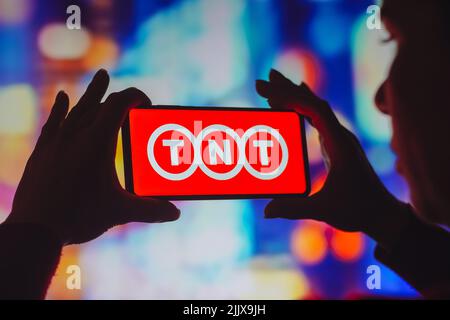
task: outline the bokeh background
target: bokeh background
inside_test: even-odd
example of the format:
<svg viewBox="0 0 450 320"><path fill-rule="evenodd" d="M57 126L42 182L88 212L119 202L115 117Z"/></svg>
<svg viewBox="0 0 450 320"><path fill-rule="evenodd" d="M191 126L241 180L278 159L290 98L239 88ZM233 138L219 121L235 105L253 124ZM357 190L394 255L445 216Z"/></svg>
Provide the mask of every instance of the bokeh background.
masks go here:
<svg viewBox="0 0 450 320"><path fill-rule="evenodd" d="M366 25L369 0L143 0L125 1L101 0L67 1L0 0L0 222L9 213L17 184L57 91L63 89L70 94L72 104L79 98L94 72L101 67L108 69L112 77L110 92L136 86L148 94L155 104L242 106L268 108L265 102L254 90L254 79L266 78L271 67L277 68L297 83L304 81L332 104L342 122L358 135L374 168L391 191L406 201L408 197L406 185L394 171L394 157L389 147L390 130L388 120L373 107L373 94L385 76L395 51L395 44L383 44L384 30L369 30ZM104 299L108 298L191 299L309 299L320 298L349 299L363 296L416 297L417 293L392 272L373 259L374 242L360 233L345 233L315 221L264 221L263 210L267 200L177 201L184 214L178 222L158 225L131 224L111 230L100 238L84 245L66 247L48 295L48 299ZM316 131L308 127L307 136L313 191L319 191L326 177ZM66 289L66 267L73 264L80 265L82 273L82 290ZM81 7L81 30L66 29L66 7L75 3ZM367 290L367 267L373 264L381 265L381 290ZM116 166L120 176L123 171L120 140Z"/></svg>

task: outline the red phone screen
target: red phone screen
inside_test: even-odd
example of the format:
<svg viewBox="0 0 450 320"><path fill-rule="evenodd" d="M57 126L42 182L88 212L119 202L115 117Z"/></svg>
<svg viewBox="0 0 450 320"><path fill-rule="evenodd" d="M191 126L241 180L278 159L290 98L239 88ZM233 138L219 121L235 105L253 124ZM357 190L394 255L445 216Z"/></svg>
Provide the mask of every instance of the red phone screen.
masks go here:
<svg viewBox="0 0 450 320"><path fill-rule="evenodd" d="M219 108L173 108L157 107L137 108L130 110L124 133L124 142L125 168L127 189L141 196L159 196L173 198L198 198L263 197L279 195L306 195L309 191L307 160L303 123L300 116L294 112L247 109Z"/></svg>

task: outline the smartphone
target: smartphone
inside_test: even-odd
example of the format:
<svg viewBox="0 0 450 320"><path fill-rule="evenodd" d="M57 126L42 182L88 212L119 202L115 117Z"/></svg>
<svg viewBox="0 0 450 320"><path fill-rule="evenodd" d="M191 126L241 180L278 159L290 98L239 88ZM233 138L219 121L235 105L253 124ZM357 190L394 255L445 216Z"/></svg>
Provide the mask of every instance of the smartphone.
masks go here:
<svg viewBox="0 0 450 320"><path fill-rule="evenodd" d="M310 189L310 185L304 119L298 113L291 111L276 111L268 109L210 107L163 106L144 106L131 109L122 127L125 185L128 191L140 196L165 198L173 200L192 199L268 198L288 196L308 196Z"/></svg>

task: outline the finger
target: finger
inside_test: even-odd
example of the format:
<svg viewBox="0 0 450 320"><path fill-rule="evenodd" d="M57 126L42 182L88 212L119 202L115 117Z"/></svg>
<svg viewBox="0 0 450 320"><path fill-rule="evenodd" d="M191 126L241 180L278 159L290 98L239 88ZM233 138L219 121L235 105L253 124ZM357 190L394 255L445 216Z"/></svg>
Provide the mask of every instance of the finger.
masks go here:
<svg viewBox="0 0 450 320"><path fill-rule="evenodd" d="M298 94L297 90L298 86L291 81L278 71L272 68L268 76L270 81L258 80L256 82L256 89L258 93L264 97L269 98L278 98L279 93L281 93L283 98L293 97Z"/></svg>
<svg viewBox="0 0 450 320"><path fill-rule="evenodd" d="M299 86L294 84L288 79L283 76L280 72L272 69L269 76L271 81L257 81L257 89L260 94L268 98L268 102L272 109L279 110L293 110L305 116L309 123L315 127L318 131L325 148L336 158L338 154L337 145L338 141L344 141L342 133L343 129L331 108L329 106L327 102L321 99L313 93L308 86L304 82Z"/></svg>
<svg viewBox="0 0 450 320"><path fill-rule="evenodd" d="M290 95L302 97L306 99L309 98L313 102L319 104L325 102L321 99L315 94L305 82L303 82L299 85L294 84L291 80L287 78L281 73L275 69L271 69L269 76L270 84L274 86L276 90L280 91L281 90L287 90Z"/></svg>
<svg viewBox="0 0 450 320"><path fill-rule="evenodd" d="M278 218L291 219L289 220L307 219L322 220L324 210L323 205L317 198L317 194L307 198L276 199L272 200L265 208L265 218L269 219Z"/></svg>
<svg viewBox="0 0 450 320"><path fill-rule="evenodd" d="M256 80L256 90L258 94L270 100L276 100L283 103L276 109L286 109L288 103L301 101L304 103L308 102L310 104L312 101L311 96L299 91L299 86L294 85L292 82L276 83L263 80Z"/></svg>
<svg viewBox="0 0 450 320"><path fill-rule="evenodd" d="M311 89L304 83L299 86L294 84L277 71L273 70L270 75L271 82L260 80L256 81L256 88L259 94L267 98L269 104L273 109L290 110L294 110L308 118L313 126L318 130L324 141L324 144L331 157L336 157L338 153L336 144L344 140L343 129L331 108L326 101L321 99L313 93Z"/></svg>
<svg viewBox="0 0 450 320"><path fill-rule="evenodd" d="M281 108L287 108L290 103L299 103L307 105L304 112L307 112L313 119L315 114L327 111L331 111L331 109L325 101L321 99L310 89L306 83L301 83L299 86L295 84L278 71L272 68L269 75L270 82L261 80L257 80L256 84L256 88L259 94L269 99L285 102L276 107ZM307 110L312 109L314 110Z"/></svg>
<svg viewBox="0 0 450 320"><path fill-rule="evenodd" d="M271 83L276 84L281 86L290 85L295 86L295 84L289 79L285 77L282 73L275 69L271 69L269 75L269 79Z"/></svg>
<svg viewBox="0 0 450 320"><path fill-rule="evenodd" d="M307 106L299 103L285 105L285 104L268 100L269 105L273 108L275 106L279 109L293 110L300 114L304 115L309 121L308 121L312 126L316 128L320 136L322 144L330 158L335 161L341 156L343 151L347 148L349 142L345 134L344 129L339 122L332 111L326 112L322 112L309 109Z"/></svg>
<svg viewBox="0 0 450 320"><path fill-rule="evenodd" d="M315 95L304 82L299 87L288 80L284 78L284 80L280 79L275 82L270 82L262 80L256 80L256 91L262 96L270 100L274 100L281 103L275 107L278 109L293 109L290 105L301 104L305 106L303 111L308 116L314 118L318 115L330 116L327 112L331 110L326 102Z"/></svg>
<svg viewBox="0 0 450 320"><path fill-rule="evenodd" d="M270 98L274 98L274 94L275 96L274 87L267 81L258 79L258 80L255 81L255 85L257 93L261 96L268 99ZM275 97L275 98L279 98L277 97Z"/></svg>
<svg viewBox="0 0 450 320"><path fill-rule="evenodd" d="M123 199L121 211L119 219L121 224L131 222L138 222L153 223L175 221L180 217L180 210L175 205L168 201L151 198L145 198L129 194Z"/></svg>
<svg viewBox="0 0 450 320"><path fill-rule="evenodd" d="M145 93L135 88L129 88L122 91L109 95L106 101L101 106L101 108L95 124L96 128L100 135L110 140L115 138L129 110L135 107L145 105L151 105L151 101Z"/></svg>
<svg viewBox="0 0 450 320"><path fill-rule="evenodd" d="M68 129L72 129L83 125L83 123L90 122L95 118L96 114L100 107L100 103L102 99L106 92L109 85L109 76L106 70L100 69L94 76L88 87L83 95L80 99L78 103L74 106L69 115L65 124ZM89 113L90 118L84 117Z"/></svg>
<svg viewBox="0 0 450 320"><path fill-rule="evenodd" d="M69 98L64 91L59 91L55 99L55 101L48 118L42 129L41 134L39 138L39 141L44 143L53 137L57 133L67 114L69 106Z"/></svg>

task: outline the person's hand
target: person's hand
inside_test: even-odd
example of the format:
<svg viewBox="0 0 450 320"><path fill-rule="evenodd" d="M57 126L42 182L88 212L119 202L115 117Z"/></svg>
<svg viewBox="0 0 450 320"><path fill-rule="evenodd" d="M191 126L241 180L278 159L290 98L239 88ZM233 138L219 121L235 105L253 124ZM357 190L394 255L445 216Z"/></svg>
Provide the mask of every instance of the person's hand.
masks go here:
<svg viewBox="0 0 450 320"><path fill-rule="evenodd" d="M109 83L109 76L105 70L100 70L94 77L83 96L68 114L69 98L64 92L59 92L47 121L43 128L34 150L28 162L16 192L11 213L4 223L30 223L46 227L55 233L63 244L83 243L96 238L113 226L133 222L162 222L176 220L179 216L179 210L170 202L154 199L138 197L127 192L120 186L115 169L115 153L119 129L130 108L140 105L148 105L152 103L144 93L135 88L131 88L109 95L105 102L101 103Z"/></svg>
<svg viewBox="0 0 450 320"><path fill-rule="evenodd" d="M323 188L317 193L307 198L273 199L267 206L265 210L265 218L310 219L323 221L335 227L345 231L361 231L367 233L378 241L387 241L397 227L403 222L405 217L404 213L408 206L398 200L388 192L379 179L368 161L360 144L354 134L341 125L327 102L316 96L306 84L296 85L282 75L279 71L272 70L269 77L270 81L257 80L256 85L257 92L268 100L269 105L274 109L291 109L305 116L318 131L329 173Z"/></svg>

